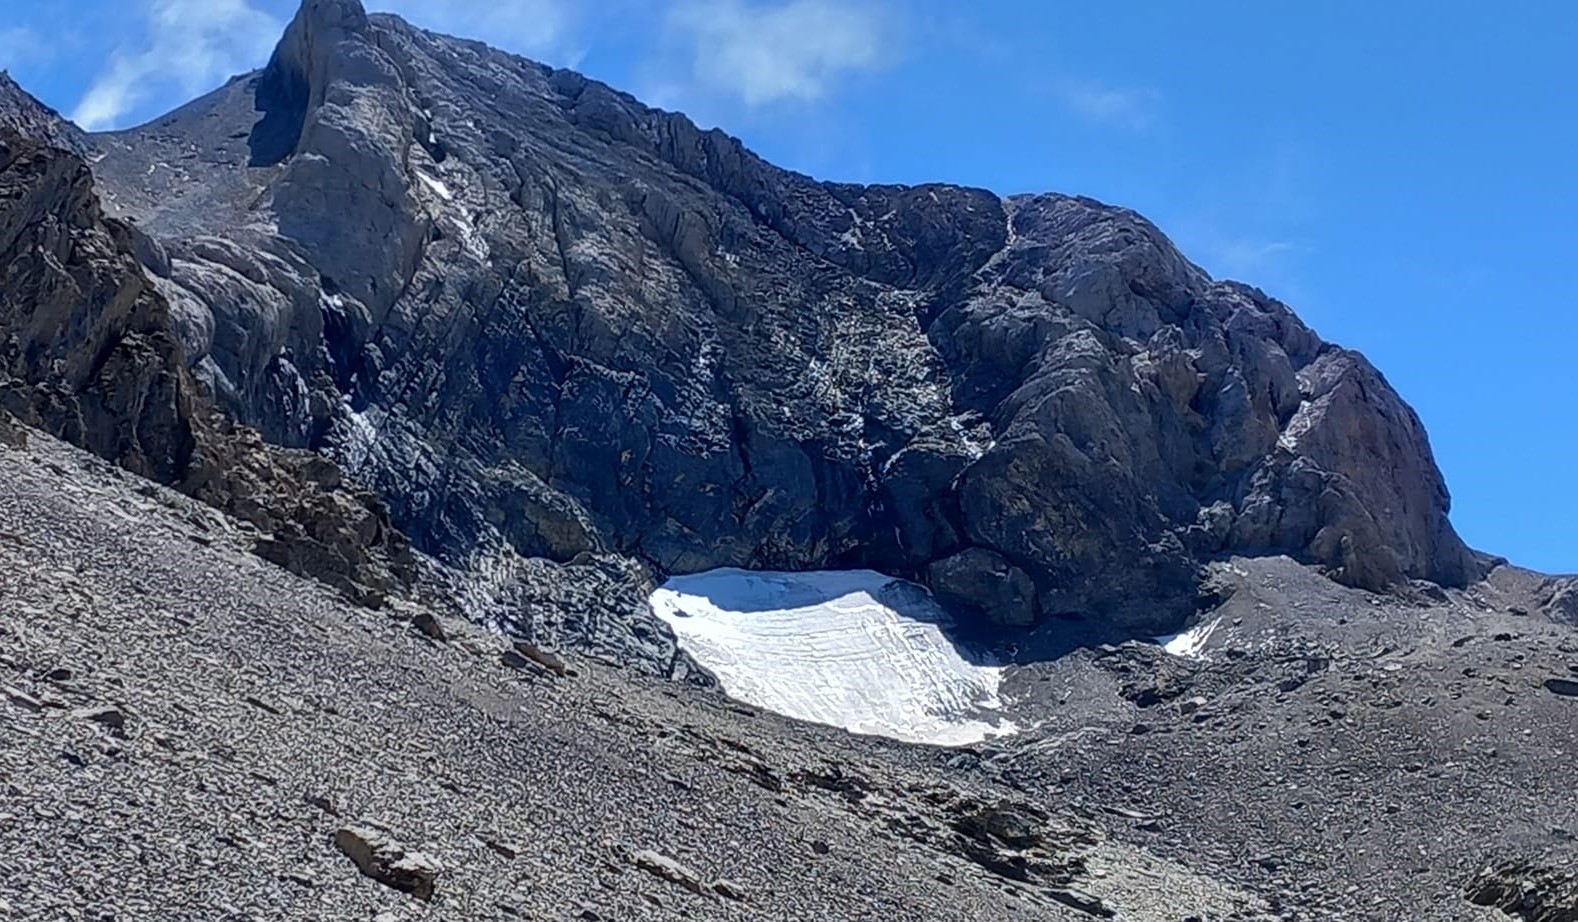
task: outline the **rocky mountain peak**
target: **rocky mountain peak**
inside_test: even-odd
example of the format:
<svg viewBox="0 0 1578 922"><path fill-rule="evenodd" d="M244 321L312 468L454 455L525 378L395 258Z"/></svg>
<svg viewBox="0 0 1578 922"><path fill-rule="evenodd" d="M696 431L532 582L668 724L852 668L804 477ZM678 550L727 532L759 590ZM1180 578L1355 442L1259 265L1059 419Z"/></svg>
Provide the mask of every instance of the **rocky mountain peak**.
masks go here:
<svg viewBox="0 0 1578 922"><path fill-rule="evenodd" d="M38 100L21 87L7 71L0 70L0 128L8 129L20 135L44 140L56 147L80 154L85 150L85 140L82 132L58 113Z"/></svg>
<svg viewBox="0 0 1578 922"><path fill-rule="evenodd" d="M269 166L297 153L308 116L323 104L332 84L355 61L375 57L367 49L357 47L367 26L366 12L356 0L305 1L283 36L256 86L257 109L265 114L254 129L251 140L254 165Z"/></svg>
<svg viewBox="0 0 1578 922"><path fill-rule="evenodd" d="M1163 631L1195 611L1203 564L1230 554L1289 554L1353 585L1377 590L1416 578L1461 585L1479 566L1450 527L1447 493L1419 419L1361 356L1325 343L1286 306L1254 288L1209 278L1142 216L1086 198L1054 194L1005 198L976 188L825 183L766 164L737 141L579 75L417 29L348 1L305 2L268 65L142 129L96 138L104 158L94 167L121 214L139 219L169 256L156 284L171 304L188 362L226 410L282 445L319 450L377 489L414 543L458 573L476 615L664 661L668 635L637 602L620 601L588 623L566 624L539 603L589 561L637 587L669 575L726 566L790 570L858 566L923 580L988 634L1015 634L1059 618L1118 635Z"/></svg>

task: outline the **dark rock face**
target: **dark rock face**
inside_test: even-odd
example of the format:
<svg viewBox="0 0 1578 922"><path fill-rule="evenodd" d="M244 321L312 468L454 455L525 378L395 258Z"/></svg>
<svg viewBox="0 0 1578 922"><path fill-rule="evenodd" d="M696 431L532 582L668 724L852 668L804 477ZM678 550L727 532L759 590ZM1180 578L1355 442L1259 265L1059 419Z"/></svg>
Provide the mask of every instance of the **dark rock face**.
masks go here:
<svg viewBox="0 0 1578 922"><path fill-rule="evenodd" d="M104 216L85 162L74 154L0 127L0 408L24 421L62 437L140 475L173 486L257 526L263 535L259 551L296 572L322 579L360 600L372 601L411 579L409 548L375 495L346 489L336 466L318 455L270 446L256 433L215 412L187 367L167 302L139 266L139 253L155 253L157 246L129 223Z"/></svg>
<svg viewBox="0 0 1578 922"><path fill-rule="evenodd" d="M94 170L157 242L144 259L177 320L187 360L225 408L281 445L319 449L376 488L414 543L469 576L480 613L507 621L531 620L532 602L567 565L675 573L725 565L785 569L861 565L922 578L988 623L1016 627L1061 614L1095 615L1136 633L1173 627L1194 608L1202 561L1224 554L1288 553L1366 589L1418 578L1459 585L1480 574L1447 520L1449 500L1418 419L1362 356L1324 343L1282 304L1245 285L1213 281L1135 213L1062 194L1003 199L979 189L822 184L764 163L732 139L580 77L364 12L355 0L307 0L268 67L139 130L92 139L105 157ZM619 598L597 619L626 627L641 620ZM660 630L637 645L657 660L668 650Z"/></svg>
<svg viewBox="0 0 1578 922"><path fill-rule="evenodd" d="M0 71L0 128L43 141L54 147L80 154L89 149L86 134L26 92L4 71Z"/></svg>

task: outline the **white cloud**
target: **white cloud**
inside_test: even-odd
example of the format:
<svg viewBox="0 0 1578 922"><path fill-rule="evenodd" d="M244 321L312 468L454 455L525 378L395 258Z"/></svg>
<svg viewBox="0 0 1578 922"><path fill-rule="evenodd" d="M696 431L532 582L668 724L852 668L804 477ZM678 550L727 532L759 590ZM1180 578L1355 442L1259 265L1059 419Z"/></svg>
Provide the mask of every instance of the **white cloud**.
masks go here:
<svg viewBox="0 0 1578 922"><path fill-rule="evenodd" d="M130 116L143 115L149 106L169 107L212 88L229 76L262 65L283 32L284 23L245 0L141 0L136 5L142 21L140 29L129 29L137 38L114 49L104 70L96 77L72 113L72 119L88 131L123 127Z"/></svg>
<svg viewBox="0 0 1578 922"><path fill-rule="evenodd" d="M1250 277L1262 275L1270 271L1280 269L1288 259L1302 252L1303 248L1295 242L1283 240L1266 240L1238 237L1230 237L1215 241L1209 248L1214 262L1227 277Z"/></svg>
<svg viewBox="0 0 1578 922"><path fill-rule="evenodd" d="M666 18L671 36L679 38L688 57L692 89L711 95L735 96L751 109L780 101L814 102L826 96L840 79L852 74L881 68L892 55L887 19L874 7L856 0L790 0L786 2L747 2L743 0L680 0Z"/></svg>
<svg viewBox="0 0 1578 922"><path fill-rule="evenodd" d="M1303 280L1303 267L1315 251L1313 245L1298 240L1258 234L1252 229L1246 232L1243 226L1254 223L1243 216L1231 226L1223 221L1185 221L1178 223L1176 239L1186 252L1216 278L1238 280L1257 286L1289 302L1305 300L1308 296ZM1275 231L1270 226L1258 230Z"/></svg>
<svg viewBox="0 0 1578 922"><path fill-rule="evenodd" d="M1161 98L1159 91L1143 88L1119 88L1092 81L1067 80L1059 83L1054 89L1059 99L1073 111L1088 119L1114 124L1134 130L1144 130L1154 123Z"/></svg>
<svg viewBox="0 0 1578 922"><path fill-rule="evenodd" d="M421 28L484 42L495 47L560 66L575 66L587 51L580 43L578 6L566 0L368 0L367 9L395 13Z"/></svg>

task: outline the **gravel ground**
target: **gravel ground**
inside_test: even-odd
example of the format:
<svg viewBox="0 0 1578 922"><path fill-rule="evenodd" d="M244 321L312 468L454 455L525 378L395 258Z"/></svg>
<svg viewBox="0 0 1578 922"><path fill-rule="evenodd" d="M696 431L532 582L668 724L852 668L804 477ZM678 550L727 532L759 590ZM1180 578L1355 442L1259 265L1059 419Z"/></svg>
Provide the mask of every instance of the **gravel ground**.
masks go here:
<svg viewBox="0 0 1578 922"><path fill-rule="evenodd" d="M257 559L247 528L35 433L27 450L0 448L0 918L29 919L813 919L1264 919L1261 899L1189 868L1188 860L1109 833L1110 814L1017 790L980 772L935 769L935 752L800 725L693 690L574 660L562 677L513 654L502 639L450 621L440 642L414 628L409 607L369 611ZM365 877L332 843L341 826L372 823L442 867L429 903Z"/></svg>

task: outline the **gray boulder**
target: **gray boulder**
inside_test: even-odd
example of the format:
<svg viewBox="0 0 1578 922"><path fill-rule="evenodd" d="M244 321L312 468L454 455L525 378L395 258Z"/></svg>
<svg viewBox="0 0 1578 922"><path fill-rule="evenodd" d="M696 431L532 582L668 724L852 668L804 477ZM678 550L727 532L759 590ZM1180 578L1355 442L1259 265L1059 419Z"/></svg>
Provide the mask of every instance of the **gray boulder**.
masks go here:
<svg viewBox="0 0 1578 922"><path fill-rule="evenodd" d="M417 899L426 902L433 898L437 880L443 869L442 863L431 855L408 848L380 827L364 824L350 824L337 830L332 839L336 848L352 861L362 874L393 889L410 894Z"/></svg>

